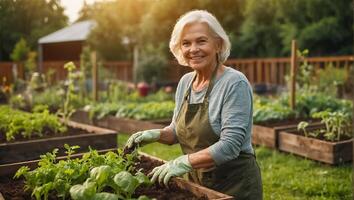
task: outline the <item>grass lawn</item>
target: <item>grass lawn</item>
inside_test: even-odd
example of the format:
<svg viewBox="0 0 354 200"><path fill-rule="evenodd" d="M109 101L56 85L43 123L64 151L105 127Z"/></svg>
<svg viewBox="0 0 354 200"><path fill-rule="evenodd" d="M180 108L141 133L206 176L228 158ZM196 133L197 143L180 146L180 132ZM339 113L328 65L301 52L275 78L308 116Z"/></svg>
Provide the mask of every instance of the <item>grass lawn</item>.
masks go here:
<svg viewBox="0 0 354 200"><path fill-rule="evenodd" d="M348 164L334 167L323 164L288 154L279 152L262 147L257 147L256 152L257 160L261 168L262 173L264 197L265 200L273 199L278 200L348 200L353 199L352 180L352 165ZM157 143L153 143L145 146L140 149L141 151L160 158L167 160L173 159L181 155L181 151L179 145L174 145L170 146ZM118 138L118 143L119 147L123 147L129 135L120 134Z"/></svg>

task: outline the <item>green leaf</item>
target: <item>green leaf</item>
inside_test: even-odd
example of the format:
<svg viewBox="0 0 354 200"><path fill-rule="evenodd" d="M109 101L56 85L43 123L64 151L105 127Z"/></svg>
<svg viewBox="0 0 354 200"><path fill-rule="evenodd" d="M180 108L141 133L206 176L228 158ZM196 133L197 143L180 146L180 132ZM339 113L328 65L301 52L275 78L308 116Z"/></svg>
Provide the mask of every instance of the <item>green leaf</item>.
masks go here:
<svg viewBox="0 0 354 200"><path fill-rule="evenodd" d="M85 182L84 185L80 185L80 184L72 186L70 189L70 194L72 199L75 200L87 200L92 199L96 192L96 186L94 182Z"/></svg>
<svg viewBox="0 0 354 200"><path fill-rule="evenodd" d="M96 200L118 200L118 198L123 198L120 196L115 194L104 192L99 193L95 194L93 199Z"/></svg>
<svg viewBox="0 0 354 200"><path fill-rule="evenodd" d="M146 175L139 171L140 172L138 172L135 174L135 178L139 181L139 184L152 184L152 183L148 177Z"/></svg>
<svg viewBox="0 0 354 200"><path fill-rule="evenodd" d="M96 181L98 185L102 185L109 177L111 173L112 168L111 167L107 165L103 165L103 166L96 167L92 169L91 168L90 174L90 178L91 178Z"/></svg>
<svg viewBox="0 0 354 200"><path fill-rule="evenodd" d="M26 176L27 173L28 175L28 173L30 169L30 168L26 166L22 166L21 168L17 170L16 175L15 173L14 178L19 178L21 176Z"/></svg>
<svg viewBox="0 0 354 200"><path fill-rule="evenodd" d="M138 186L139 185L139 181L130 173L126 171L122 171L114 176L114 181L120 189L121 189L129 194L132 194Z"/></svg>

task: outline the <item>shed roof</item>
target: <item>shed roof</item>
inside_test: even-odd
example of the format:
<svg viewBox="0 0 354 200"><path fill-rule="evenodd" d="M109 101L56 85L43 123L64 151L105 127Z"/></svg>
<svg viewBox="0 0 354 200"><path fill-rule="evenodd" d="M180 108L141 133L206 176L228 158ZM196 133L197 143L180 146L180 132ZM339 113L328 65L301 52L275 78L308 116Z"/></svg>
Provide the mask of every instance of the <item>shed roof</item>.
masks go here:
<svg viewBox="0 0 354 200"><path fill-rule="evenodd" d="M39 39L39 44L50 43L66 42L73 41L82 41L86 40L90 32L94 26L95 22L91 20L86 20L88 21L83 21L76 23L64 28L54 32Z"/></svg>

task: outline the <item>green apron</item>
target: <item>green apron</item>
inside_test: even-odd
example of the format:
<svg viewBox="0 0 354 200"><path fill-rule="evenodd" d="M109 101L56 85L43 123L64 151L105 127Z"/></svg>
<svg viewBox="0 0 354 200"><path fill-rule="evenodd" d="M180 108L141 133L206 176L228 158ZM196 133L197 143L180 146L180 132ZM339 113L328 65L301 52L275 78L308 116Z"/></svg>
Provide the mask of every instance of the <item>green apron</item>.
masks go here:
<svg viewBox="0 0 354 200"><path fill-rule="evenodd" d="M262 199L262 184L260 170L256 161L254 154L240 152L240 155L235 159L211 169L196 169L187 175L189 180L204 186L211 188L220 192L234 196L238 200L247 199L254 200L258 200ZM217 142L220 138L214 132L210 124L208 112L209 100L209 95L213 87L217 69L215 69L212 75L212 78L202 103L194 104L189 104L189 100L191 91L192 84L196 77L195 75L186 92L184 98L180 111L176 119L176 127L177 137L184 154L190 154L201 150L207 148Z"/></svg>

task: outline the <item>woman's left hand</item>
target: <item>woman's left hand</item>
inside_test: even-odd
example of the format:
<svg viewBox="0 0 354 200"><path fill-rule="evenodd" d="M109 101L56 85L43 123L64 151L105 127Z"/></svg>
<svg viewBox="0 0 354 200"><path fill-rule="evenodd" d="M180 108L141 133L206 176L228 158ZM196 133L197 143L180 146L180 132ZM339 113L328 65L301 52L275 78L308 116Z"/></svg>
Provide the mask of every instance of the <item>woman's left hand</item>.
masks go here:
<svg viewBox="0 0 354 200"><path fill-rule="evenodd" d="M151 181L154 182L158 179L160 184L163 180L163 182L167 187L169 181L171 177L180 176L191 171L193 169L189 161L188 156L189 155L183 155L162 165L153 169L149 174L149 176L152 176Z"/></svg>

